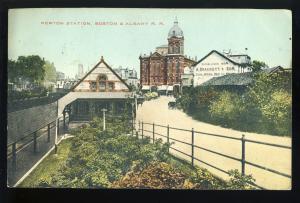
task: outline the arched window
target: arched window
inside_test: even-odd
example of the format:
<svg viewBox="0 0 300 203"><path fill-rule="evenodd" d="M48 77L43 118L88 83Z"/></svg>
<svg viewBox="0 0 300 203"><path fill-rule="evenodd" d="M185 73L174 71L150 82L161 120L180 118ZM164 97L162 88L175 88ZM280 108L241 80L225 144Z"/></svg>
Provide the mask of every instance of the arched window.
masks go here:
<svg viewBox="0 0 300 203"><path fill-rule="evenodd" d="M100 74L97 79L98 81L99 91L105 91L106 89L107 76L104 74Z"/></svg>

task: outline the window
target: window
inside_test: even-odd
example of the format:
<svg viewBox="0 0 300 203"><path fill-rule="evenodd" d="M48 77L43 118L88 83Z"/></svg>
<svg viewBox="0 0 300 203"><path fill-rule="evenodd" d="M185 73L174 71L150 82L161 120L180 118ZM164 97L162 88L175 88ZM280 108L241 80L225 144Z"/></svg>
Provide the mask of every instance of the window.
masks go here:
<svg viewBox="0 0 300 203"><path fill-rule="evenodd" d="M114 88L114 83L113 82L109 82L108 84L108 88L109 90L113 90Z"/></svg>
<svg viewBox="0 0 300 203"><path fill-rule="evenodd" d="M92 91L96 91L97 87L97 83L95 82L91 82L90 84L90 88Z"/></svg>
<svg viewBox="0 0 300 203"><path fill-rule="evenodd" d="M103 74L100 74L98 77L99 80L107 80L107 76Z"/></svg>
<svg viewBox="0 0 300 203"><path fill-rule="evenodd" d="M100 74L97 79L98 80L99 88L100 91L105 91L106 90L106 86L107 76L104 74Z"/></svg>
<svg viewBox="0 0 300 203"><path fill-rule="evenodd" d="M106 88L106 83L102 81L100 81L99 84L99 90L105 90Z"/></svg>

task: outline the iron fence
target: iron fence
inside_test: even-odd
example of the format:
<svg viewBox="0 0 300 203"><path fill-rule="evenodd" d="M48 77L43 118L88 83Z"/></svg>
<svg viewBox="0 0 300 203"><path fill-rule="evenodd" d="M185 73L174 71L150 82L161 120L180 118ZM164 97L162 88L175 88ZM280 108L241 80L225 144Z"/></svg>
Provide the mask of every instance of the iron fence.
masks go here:
<svg viewBox="0 0 300 203"><path fill-rule="evenodd" d="M65 116L65 115L43 125L39 128L32 132L29 132L19 139L8 144L7 147L7 181L9 186L15 185L39 160L60 140L62 136L68 129L69 120L69 116ZM55 131L57 125L57 140L55 140L56 133Z"/></svg>
<svg viewBox="0 0 300 203"><path fill-rule="evenodd" d="M178 142L187 145L191 147L191 153L189 154L180 150L180 149L170 146L169 148L174 150L186 156L190 157L190 163L193 167L195 159L199 162L209 166L215 169L224 173L229 174L229 172L223 169L205 161L199 159L199 158L195 157L194 152L195 148L203 150L207 152L227 158L241 163L241 174L245 176L245 167L247 164L260 169L291 179L291 175L269 168L249 161L245 160L246 150L246 143L253 143L263 145L291 150L290 146L281 145L258 141L246 139L244 134L239 138L222 135L209 133L198 131L196 131L192 128L191 130L187 129L184 129L162 125L157 124L138 121L138 128L137 132L141 134L142 139L145 137L144 132L152 133L152 141L155 142L155 135L166 138L168 144L171 141L169 140ZM230 155L225 154L206 148L201 146L195 145L194 141L195 139L195 134L199 135L200 134L212 136L224 139L227 139L239 141L241 144L241 157L237 158ZM187 142L177 139L170 137L170 129L181 131L189 132L191 137L191 142ZM159 133L155 132L155 126L161 127L166 129L166 135ZM254 186L261 189L267 189L254 183L248 183ZM144 129L144 125L152 126L152 130L148 130Z"/></svg>

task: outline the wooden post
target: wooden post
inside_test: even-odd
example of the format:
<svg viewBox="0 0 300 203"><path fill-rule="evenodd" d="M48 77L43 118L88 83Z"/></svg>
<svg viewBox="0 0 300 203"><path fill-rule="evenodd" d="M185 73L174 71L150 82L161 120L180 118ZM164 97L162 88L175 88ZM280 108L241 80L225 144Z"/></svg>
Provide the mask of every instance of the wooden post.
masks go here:
<svg viewBox="0 0 300 203"><path fill-rule="evenodd" d="M14 142L12 146L12 168L13 172L16 172L17 167L16 166L16 142Z"/></svg>
<svg viewBox="0 0 300 203"><path fill-rule="evenodd" d="M194 129L193 127L191 133L192 131L192 144L191 148L192 146L191 150L192 154L191 153L191 158L192 166L194 166Z"/></svg>
<svg viewBox="0 0 300 203"><path fill-rule="evenodd" d="M33 150L35 154L37 151L37 132L34 132L33 141L33 145L34 149Z"/></svg>
<svg viewBox="0 0 300 203"><path fill-rule="evenodd" d="M167 143L170 144L169 139L169 125L167 125ZM169 146L168 148L168 153L169 151Z"/></svg>
<svg viewBox="0 0 300 203"><path fill-rule="evenodd" d="M144 124L143 126L143 120L142 123L142 140L143 138L143 132L144 134L143 128Z"/></svg>
<svg viewBox="0 0 300 203"><path fill-rule="evenodd" d="M47 136L48 134L47 138L47 142L50 142L50 124L48 124L47 131Z"/></svg>
<svg viewBox="0 0 300 203"><path fill-rule="evenodd" d="M155 140L155 124L153 122L153 144Z"/></svg>
<svg viewBox="0 0 300 203"><path fill-rule="evenodd" d="M58 127L59 122L59 118L57 118L55 122L55 138L54 142L55 146L55 154L57 154L57 141L58 143L57 139L59 130L59 125Z"/></svg>
<svg viewBox="0 0 300 203"><path fill-rule="evenodd" d="M245 173L245 135L243 134L241 139L242 143L242 157L241 161L242 169L242 174L244 177Z"/></svg>
<svg viewBox="0 0 300 203"><path fill-rule="evenodd" d="M101 110L103 113L103 131L107 130L106 129L106 123L105 118L106 120L105 116L105 112L108 110L104 108Z"/></svg>
<svg viewBox="0 0 300 203"><path fill-rule="evenodd" d="M64 131L66 128L65 116L66 112L64 110L63 113L63 125L64 129L63 127Z"/></svg>
<svg viewBox="0 0 300 203"><path fill-rule="evenodd" d="M60 122L60 118L58 118L57 121L57 133L59 136L60 131L59 133Z"/></svg>
<svg viewBox="0 0 300 203"><path fill-rule="evenodd" d="M140 130L140 121L138 121L138 133Z"/></svg>
<svg viewBox="0 0 300 203"><path fill-rule="evenodd" d="M132 116L132 137L134 134L134 118Z"/></svg>

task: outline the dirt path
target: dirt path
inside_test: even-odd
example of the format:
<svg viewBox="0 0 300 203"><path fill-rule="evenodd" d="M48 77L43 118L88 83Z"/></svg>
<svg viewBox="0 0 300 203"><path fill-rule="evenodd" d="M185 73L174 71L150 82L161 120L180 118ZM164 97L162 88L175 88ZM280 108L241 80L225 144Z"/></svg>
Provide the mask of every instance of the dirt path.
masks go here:
<svg viewBox="0 0 300 203"><path fill-rule="evenodd" d="M247 139L248 139L284 145L291 146L291 139L287 137L283 137L252 133L243 132L201 122L194 120L189 116L179 110L174 110L168 109L168 102L174 98L163 96L158 99L144 102L144 105L138 107L137 120L164 125L169 125L172 127L187 129L191 129L193 128L197 131L223 135L240 138L244 133ZM291 174L291 150L251 143L246 143L246 160L287 174ZM232 140L215 137L202 134L196 134L195 139L195 145L207 148L221 153L239 158L241 157L241 142L237 140ZM255 179L257 184L268 189L291 189L291 179L247 165L246 166L246 174L252 174ZM241 169L241 163L237 161L233 160L198 149L194 149L195 157L225 170L236 169ZM170 132L170 137L191 143L191 133L172 129ZM201 163L195 161L196 164L209 170L213 173L225 179L229 178L226 174ZM191 147L177 142L172 146L179 149L191 155ZM166 135L166 128L156 127L155 132ZM171 152L186 159L190 160L190 158L173 150ZM145 130L152 130L152 125L144 125ZM147 134L152 136L152 132Z"/></svg>

